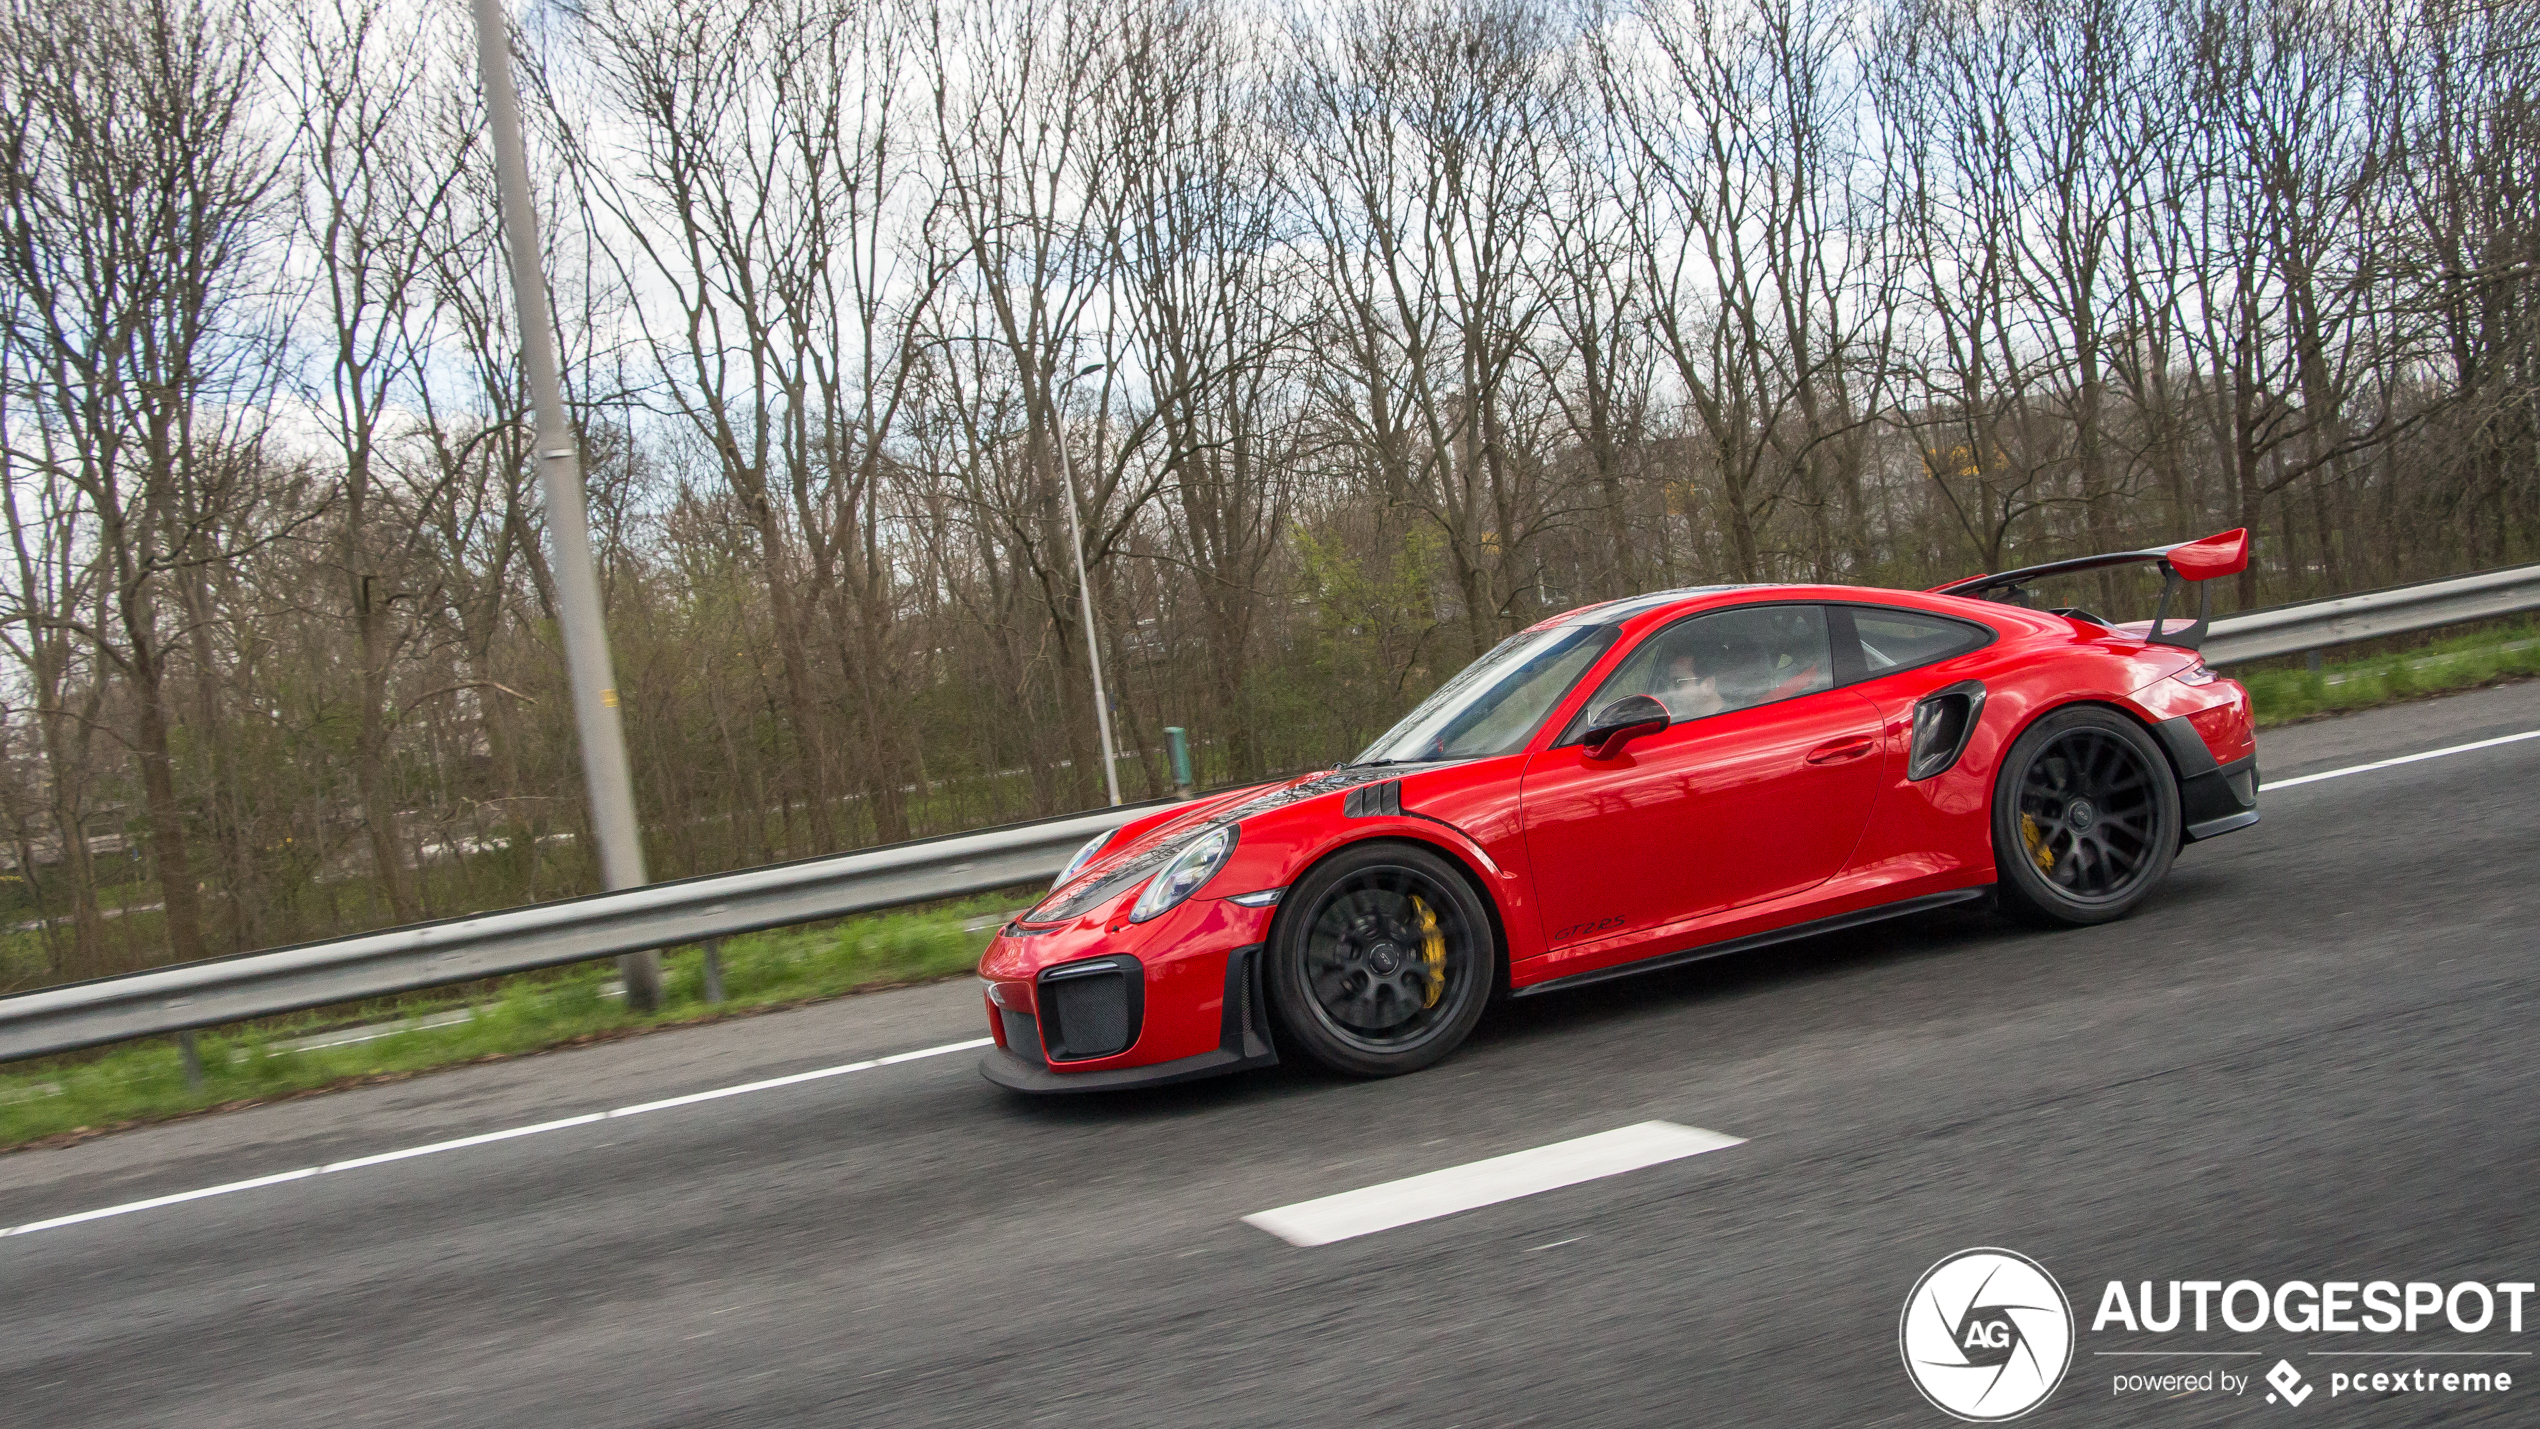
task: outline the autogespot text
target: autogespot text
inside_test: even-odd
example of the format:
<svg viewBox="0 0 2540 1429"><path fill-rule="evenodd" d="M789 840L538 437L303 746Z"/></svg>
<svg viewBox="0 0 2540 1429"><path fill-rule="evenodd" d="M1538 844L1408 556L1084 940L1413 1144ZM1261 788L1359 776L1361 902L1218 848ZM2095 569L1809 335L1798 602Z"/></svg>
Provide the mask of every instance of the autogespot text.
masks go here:
<svg viewBox="0 0 2540 1429"><path fill-rule="evenodd" d="M2502 1305L2508 1333L2522 1332L2525 1299L2535 1290L2534 1282L2460 1282L2449 1286L2423 1281L2286 1281L2271 1289L2258 1281L2167 1281L2166 1314L2155 1316L2156 1296L2152 1281L2139 1282L2139 1306L2128 1298L2124 1281L2109 1281L2091 1328L2095 1334L2115 1328L2133 1332L2177 1331L2192 1305L2193 1331L2209 1330L2209 1305L2217 1307L2221 1323L2233 1332L2250 1333L2272 1326L2287 1333L2416 1333L2442 1324L2463 1335L2488 1331Z"/></svg>
<svg viewBox="0 0 2540 1429"><path fill-rule="evenodd" d="M2278 1283L2215 1280L2107 1281L2090 1331L2154 1336L2174 1333L2320 1337L2298 1352L2278 1343L2208 1340L2193 1347L2103 1351L2158 1359L2232 1355L2235 1365L2140 1366L2111 1374L2114 1395L2242 1395L2256 1388L2268 1403L2299 1406L2323 1388L2329 1401L2355 1395L2494 1396L2509 1393L2526 1351L2505 1336L2520 1336L2533 1281L2288 1280Z"/></svg>

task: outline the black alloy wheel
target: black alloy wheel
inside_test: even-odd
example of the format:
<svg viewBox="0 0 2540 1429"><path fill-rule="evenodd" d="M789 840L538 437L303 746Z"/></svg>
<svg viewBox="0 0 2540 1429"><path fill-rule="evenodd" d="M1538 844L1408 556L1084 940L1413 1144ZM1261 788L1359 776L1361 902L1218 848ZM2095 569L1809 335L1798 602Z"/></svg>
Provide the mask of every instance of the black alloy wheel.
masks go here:
<svg viewBox="0 0 2540 1429"><path fill-rule="evenodd" d="M1487 911L1468 882L1441 856L1410 842L1379 841L1348 848L1312 869L1284 895L1271 939L1266 988L1283 1043L1328 1068L1360 1076L1394 1075L1427 1066L1453 1050L1477 1022L1496 979L1498 944Z"/></svg>
<svg viewBox="0 0 2540 1429"><path fill-rule="evenodd" d="M2053 924L2088 924L2112 920L2133 909L2164 877L2180 844L2180 804L2176 778L2167 760L2140 726L2113 709L2081 705L2056 712L2035 723L2014 745L1996 780L1993 831L2000 893L2007 910Z"/></svg>

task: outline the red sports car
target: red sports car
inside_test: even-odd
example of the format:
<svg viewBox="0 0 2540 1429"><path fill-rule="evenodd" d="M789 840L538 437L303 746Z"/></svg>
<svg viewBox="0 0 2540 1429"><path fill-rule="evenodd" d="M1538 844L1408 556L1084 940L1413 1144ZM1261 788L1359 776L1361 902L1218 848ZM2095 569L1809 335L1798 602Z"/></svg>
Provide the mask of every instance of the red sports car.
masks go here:
<svg viewBox="0 0 2540 1429"><path fill-rule="evenodd" d="M2247 535L2236 530L2204 540L1977 577L1926 593L1799 585L1686 588L1586 607L1536 624L1472 663L1349 764L1280 784L1226 793L1153 813L1085 846L1039 905L998 933L980 963L995 1048L982 1063L992 1081L1031 1092L1088 1090L1183 1080L1299 1056L1348 1074L1393 1075L1435 1063L1465 1039L1494 995L1524 996L1979 898L2044 924L2090 924L2122 916L2157 887L2181 845L2254 824L2258 773L2248 692L2197 657L2210 602L2187 624L2167 614L2187 583L2241 570ZM2115 625L2080 609L2030 609L2026 589L2038 578L2128 563L2156 563L2167 581L2153 622Z"/></svg>

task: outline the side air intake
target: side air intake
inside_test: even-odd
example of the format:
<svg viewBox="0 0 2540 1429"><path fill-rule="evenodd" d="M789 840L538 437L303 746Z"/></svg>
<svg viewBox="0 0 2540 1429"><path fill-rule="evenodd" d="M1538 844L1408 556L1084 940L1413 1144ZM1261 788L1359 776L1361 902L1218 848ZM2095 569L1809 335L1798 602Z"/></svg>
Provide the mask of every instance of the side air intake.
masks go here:
<svg viewBox="0 0 2540 1429"><path fill-rule="evenodd" d="M1911 749L1906 777L1914 782L1927 779L1950 769L1960 757L1975 728L1987 695L1982 683L1970 680L1940 690L1919 701L1913 711Z"/></svg>

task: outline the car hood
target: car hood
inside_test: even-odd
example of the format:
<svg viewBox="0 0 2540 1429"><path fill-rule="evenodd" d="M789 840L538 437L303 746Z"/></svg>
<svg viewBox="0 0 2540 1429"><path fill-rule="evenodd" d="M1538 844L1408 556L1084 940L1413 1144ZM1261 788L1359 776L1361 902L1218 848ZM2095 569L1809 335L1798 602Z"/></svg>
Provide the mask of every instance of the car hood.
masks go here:
<svg viewBox="0 0 2540 1429"><path fill-rule="evenodd" d="M1074 878L1054 891L1020 920L1027 925L1063 922L1085 915L1150 878L1192 841L1210 830L1300 802L1399 777L1408 772L1441 766L1434 764L1389 764L1346 767L1316 772L1266 786L1255 786L1210 796L1143 826L1130 825Z"/></svg>

